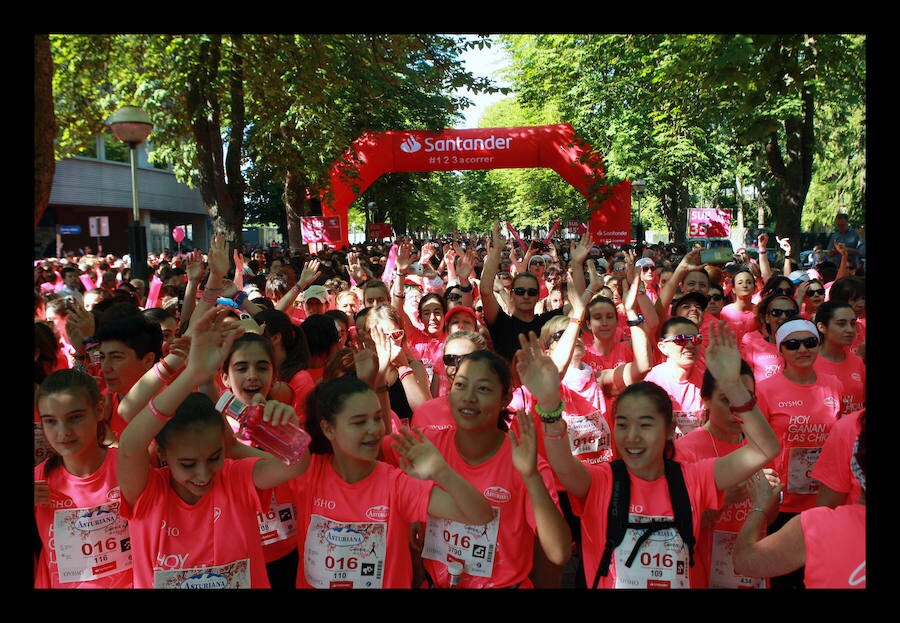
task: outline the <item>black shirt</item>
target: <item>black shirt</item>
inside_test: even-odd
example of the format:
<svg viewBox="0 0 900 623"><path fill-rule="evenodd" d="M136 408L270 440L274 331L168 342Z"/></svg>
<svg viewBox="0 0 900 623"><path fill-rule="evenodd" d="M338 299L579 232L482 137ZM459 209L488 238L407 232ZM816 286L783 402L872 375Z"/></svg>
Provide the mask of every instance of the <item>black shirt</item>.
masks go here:
<svg viewBox="0 0 900 623"><path fill-rule="evenodd" d="M528 331L534 331L536 335L540 336L541 329L546 322L553 317L563 314L563 307L554 310L535 315L532 321L526 322L508 314L499 308L495 322L488 327L495 351L507 360L511 361L516 351L520 349L518 335L523 332L527 337Z"/></svg>

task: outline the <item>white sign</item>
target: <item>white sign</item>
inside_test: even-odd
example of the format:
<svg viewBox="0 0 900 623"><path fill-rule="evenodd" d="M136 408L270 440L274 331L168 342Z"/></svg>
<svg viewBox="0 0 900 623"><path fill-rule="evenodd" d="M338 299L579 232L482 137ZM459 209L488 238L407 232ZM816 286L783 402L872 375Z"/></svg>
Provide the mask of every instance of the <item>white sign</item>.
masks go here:
<svg viewBox="0 0 900 623"><path fill-rule="evenodd" d="M109 237L109 224L107 216L96 216L94 217L88 217L90 237Z"/></svg>

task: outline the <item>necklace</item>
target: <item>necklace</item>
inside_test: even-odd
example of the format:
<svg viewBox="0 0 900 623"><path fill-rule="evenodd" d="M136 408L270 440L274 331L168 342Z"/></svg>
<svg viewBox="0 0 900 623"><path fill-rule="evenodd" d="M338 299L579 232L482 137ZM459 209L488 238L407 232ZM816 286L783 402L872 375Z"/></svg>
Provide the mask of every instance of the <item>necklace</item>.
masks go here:
<svg viewBox="0 0 900 623"><path fill-rule="evenodd" d="M713 447L715 453L717 458L721 456L719 453L716 442L716 438L712 435L708 428L703 427L709 437ZM743 441L744 437L743 433L741 433L739 443Z"/></svg>

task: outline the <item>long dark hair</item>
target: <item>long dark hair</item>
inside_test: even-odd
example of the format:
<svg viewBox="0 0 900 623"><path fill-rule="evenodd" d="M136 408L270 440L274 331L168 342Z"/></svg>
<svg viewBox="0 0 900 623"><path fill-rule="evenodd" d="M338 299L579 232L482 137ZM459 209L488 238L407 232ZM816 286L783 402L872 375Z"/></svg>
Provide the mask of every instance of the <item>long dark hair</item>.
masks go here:
<svg viewBox="0 0 900 623"><path fill-rule="evenodd" d="M321 422L326 421L333 425L335 420L335 415L343 409L349 397L372 390L365 382L359 379L354 375L345 375L318 383L307 397L306 404L307 423L306 428L311 437L309 449L312 454L333 454L333 448L330 441L325 435L321 428Z"/></svg>
<svg viewBox="0 0 900 623"><path fill-rule="evenodd" d="M285 360L279 365L279 380L288 381L299 371L308 368L309 360L309 350L305 334L295 325L291 322L290 318L285 312L275 309L263 309L254 316L254 320L261 326L265 323L265 335L270 336L280 334L286 353Z"/></svg>
<svg viewBox="0 0 900 623"><path fill-rule="evenodd" d="M457 367L457 375L461 369L464 363L469 361L476 362L483 362L487 363L497 376L502 389L502 396L509 396L512 384L512 376L510 367L504 358L492 351L486 350L477 350L462 357ZM512 413L505 405L500 411L497 425L500 430L505 432L509 430L509 425L512 419Z"/></svg>

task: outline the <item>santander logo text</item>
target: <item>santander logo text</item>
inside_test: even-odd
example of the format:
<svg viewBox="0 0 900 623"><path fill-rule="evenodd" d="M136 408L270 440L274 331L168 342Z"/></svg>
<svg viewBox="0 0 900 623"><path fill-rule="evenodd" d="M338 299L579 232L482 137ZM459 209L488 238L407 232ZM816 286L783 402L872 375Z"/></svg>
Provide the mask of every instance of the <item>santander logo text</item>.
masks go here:
<svg viewBox="0 0 900 623"><path fill-rule="evenodd" d="M425 153L436 152L457 152L503 150L510 149L513 138L492 136L485 138L470 138L456 137L440 139L424 138L424 148ZM410 135L400 145L401 151L411 154L419 151L423 148L423 144Z"/></svg>

